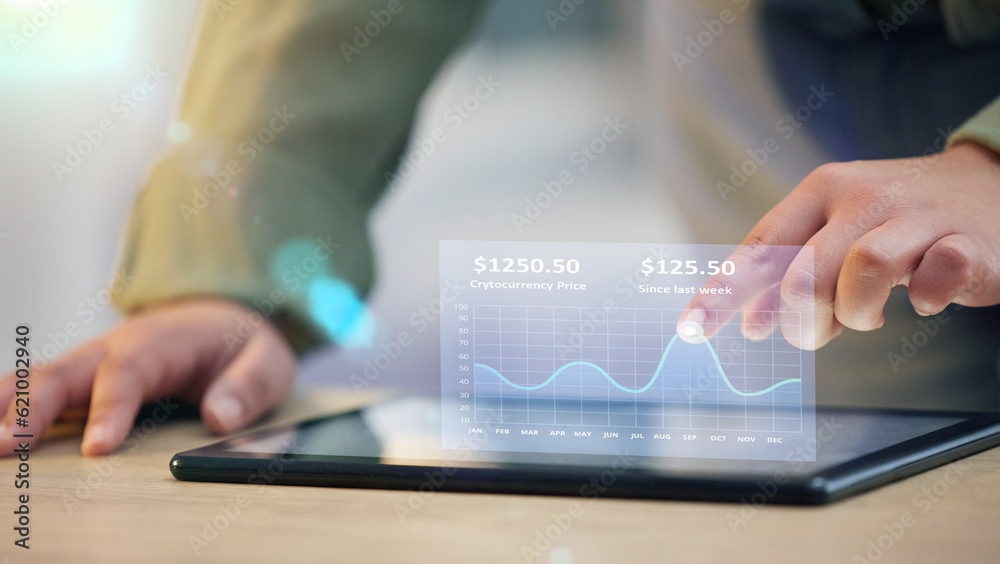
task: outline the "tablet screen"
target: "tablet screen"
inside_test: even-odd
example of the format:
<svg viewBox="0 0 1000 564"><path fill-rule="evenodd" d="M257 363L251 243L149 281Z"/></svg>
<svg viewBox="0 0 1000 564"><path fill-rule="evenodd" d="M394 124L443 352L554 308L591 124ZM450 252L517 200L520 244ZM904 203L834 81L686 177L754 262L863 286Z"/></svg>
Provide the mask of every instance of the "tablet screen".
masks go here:
<svg viewBox="0 0 1000 564"><path fill-rule="evenodd" d="M513 464L540 464L571 467L607 467L617 460L624 460L629 468L654 471L673 471L697 474L769 474L806 475L965 421L962 416L905 411L819 407L814 441L788 446L780 459L699 458L671 455L669 441L658 442L663 450L653 453L636 450L633 445L641 443L622 440L610 452L561 454L500 450L510 442L497 439L501 434L467 435L445 449L440 442L441 418L450 410L441 408L436 397L406 396L369 406L361 410L232 439L226 443L226 451L271 457L281 455L330 457L337 460L352 460L383 464L446 467L501 467Z"/></svg>

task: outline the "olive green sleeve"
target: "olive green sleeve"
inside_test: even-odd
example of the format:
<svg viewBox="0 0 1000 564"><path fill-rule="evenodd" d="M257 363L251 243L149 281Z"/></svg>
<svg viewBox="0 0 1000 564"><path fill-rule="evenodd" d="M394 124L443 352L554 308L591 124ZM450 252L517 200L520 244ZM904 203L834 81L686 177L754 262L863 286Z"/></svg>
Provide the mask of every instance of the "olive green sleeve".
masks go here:
<svg viewBox="0 0 1000 564"><path fill-rule="evenodd" d="M477 12L478 2L387 0L309 1L207 1L177 123L171 127L171 149L152 169L131 213L119 268L132 280L114 299L126 314L155 303L195 296L220 296L247 303L278 324L299 353L331 334L330 327L310 315L310 291L321 286L334 295L364 296L373 281L373 262L366 232L366 216L385 186L405 146L419 99L444 59L465 36ZM332 310L350 308L334 300Z"/></svg>
<svg viewBox="0 0 1000 564"><path fill-rule="evenodd" d="M963 141L975 141L1000 153L1000 98L997 98L967 121L951 135L948 142L950 146Z"/></svg>

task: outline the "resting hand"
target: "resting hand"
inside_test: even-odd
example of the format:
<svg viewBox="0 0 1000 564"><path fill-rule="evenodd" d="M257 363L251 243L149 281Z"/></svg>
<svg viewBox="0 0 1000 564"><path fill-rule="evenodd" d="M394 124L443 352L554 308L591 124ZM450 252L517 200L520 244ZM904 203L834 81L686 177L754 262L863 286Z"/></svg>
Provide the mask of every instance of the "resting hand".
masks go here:
<svg viewBox="0 0 1000 564"><path fill-rule="evenodd" d="M36 367L30 377L30 406L29 427L15 427L15 374L9 374L0 380L0 405L9 407L0 423L0 453L9 454L16 445L13 433L30 433L39 438L61 413L90 406L81 451L86 455L101 455L115 450L127 435L142 404L163 397L200 404L201 416L210 429L218 433L231 432L251 422L289 395L295 370L294 354L275 328L266 320L244 338L236 336L238 324L258 315L238 304L221 299L199 299L161 305L130 316L105 335L42 367Z"/></svg>

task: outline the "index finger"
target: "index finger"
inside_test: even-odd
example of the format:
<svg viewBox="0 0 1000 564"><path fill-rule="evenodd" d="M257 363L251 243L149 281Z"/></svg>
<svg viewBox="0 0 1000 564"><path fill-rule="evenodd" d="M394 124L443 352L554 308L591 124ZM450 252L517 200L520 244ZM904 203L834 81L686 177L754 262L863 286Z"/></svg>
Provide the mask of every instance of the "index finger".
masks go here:
<svg viewBox="0 0 1000 564"><path fill-rule="evenodd" d="M93 372L106 353L104 343L98 339L83 345L60 359L32 369L30 387L30 395L22 405L28 408L29 416L20 416L17 412L17 404L14 397L14 381L4 380L4 388L0 395L7 403L0 405L4 409L0 424L0 457L10 454L18 442L12 432L15 428L19 434L27 434L39 438L65 408L84 406L89 399Z"/></svg>
<svg viewBox="0 0 1000 564"><path fill-rule="evenodd" d="M783 277L805 243L826 223L825 206L819 195L797 189L765 215L750 232L741 244L728 258L735 266L731 274L717 273L709 277L701 289L689 303L680 317L678 324L692 321L701 324L704 338L710 338L728 324L735 315L763 293L781 284Z"/></svg>

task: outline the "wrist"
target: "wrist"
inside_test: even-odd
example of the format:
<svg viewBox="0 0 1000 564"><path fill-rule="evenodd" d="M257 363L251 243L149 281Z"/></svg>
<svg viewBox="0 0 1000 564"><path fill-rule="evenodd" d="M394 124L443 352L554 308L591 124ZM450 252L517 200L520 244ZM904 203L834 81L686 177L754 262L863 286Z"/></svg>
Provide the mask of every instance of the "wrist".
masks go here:
<svg viewBox="0 0 1000 564"><path fill-rule="evenodd" d="M1000 153L985 145L975 141L969 140L963 140L948 148L940 154L954 161L970 166L985 167L994 171L995 173L1000 174Z"/></svg>

